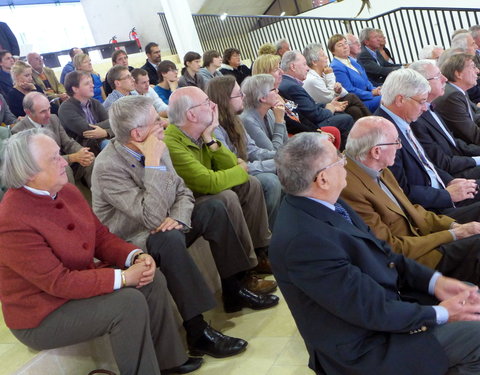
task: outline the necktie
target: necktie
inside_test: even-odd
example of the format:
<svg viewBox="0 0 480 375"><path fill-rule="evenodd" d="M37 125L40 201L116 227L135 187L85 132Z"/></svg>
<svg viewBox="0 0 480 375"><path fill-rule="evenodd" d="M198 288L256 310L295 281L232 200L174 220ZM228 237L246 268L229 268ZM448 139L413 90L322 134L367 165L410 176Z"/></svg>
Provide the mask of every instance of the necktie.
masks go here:
<svg viewBox="0 0 480 375"><path fill-rule="evenodd" d="M436 178L439 184L445 189L445 185L440 177L432 163L427 159L423 151L420 147L410 128L406 130L406 134L414 148L417 155L422 163L426 169L432 171Z"/></svg>
<svg viewBox="0 0 480 375"><path fill-rule="evenodd" d="M343 206L339 203L334 203L335 211L336 212L342 216L345 220L352 224L352 220L351 220L350 216Z"/></svg>

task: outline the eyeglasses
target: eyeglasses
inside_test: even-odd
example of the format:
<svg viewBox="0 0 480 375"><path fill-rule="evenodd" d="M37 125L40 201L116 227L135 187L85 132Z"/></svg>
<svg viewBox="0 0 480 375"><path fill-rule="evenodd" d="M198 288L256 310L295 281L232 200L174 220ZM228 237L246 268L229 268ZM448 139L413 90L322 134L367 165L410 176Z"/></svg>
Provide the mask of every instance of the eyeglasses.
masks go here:
<svg viewBox="0 0 480 375"><path fill-rule="evenodd" d="M199 104L192 106L187 109L187 111L195 108L198 107L205 105L209 106L211 105L211 101L208 97L205 101Z"/></svg>
<svg viewBox="0 0 480 375"><path fill-rule="evenodd" d="M230 99L241 98L243 98L245 95L241 90L238 95L234 96L230 96Z"/></svg>
<svg viewBox="0 0 480 375"><path fill-rule="evenodd" d="M427 101L428 100L424 99L419 100L412 97L407 97L405 98L410 99L416 102L420 105L422 106L426 105Z"/></svg>
<svg viewBox="0 0 480 375"><path fill-rule="evenodd" d="M374 145L376 146L385 146L394 145L399 146L403 143L401 143L401 139L399 138L397 138L395 142L389 143L382 143Z"/></svg>
<svg viewBox="0 0 480 375"><path fill-rule="evenodd" d="M343 154L339 152L337 152L338 160L322 168L317 171L313 180L315 182L317 179L319 174L325 170L335 166L338 165L345 166L347 162L346 156Z"/></svg>
<svg viewBox="0 0 480 375"><path fill-rule="evenodd" d="M427 78L427 81L435 80L439 80L441 79L443 75L442 74L429 78Z"/></svg>
<svg viewBox="0 0 480 375"><path fill-rule="evenodd" d="M121 78L118 79L121 80L133 79L133 76L130 74L127 75Z"/></svg>

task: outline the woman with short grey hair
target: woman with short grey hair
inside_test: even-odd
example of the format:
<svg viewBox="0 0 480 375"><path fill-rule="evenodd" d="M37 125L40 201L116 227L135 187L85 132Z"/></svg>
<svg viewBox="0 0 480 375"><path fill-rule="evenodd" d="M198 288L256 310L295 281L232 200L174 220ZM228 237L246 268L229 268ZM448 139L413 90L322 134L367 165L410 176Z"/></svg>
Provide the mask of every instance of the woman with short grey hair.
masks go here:
<svg viewBox="0 0 480 375"><path fill-rule="evenodd" d="M275 88L275 80L273 76L269 74L259 74L247 78L242 85L242 89L244 96L244 110L240 117L246 130L249 135L255 142L257 146L271 151L275 151L288 140L288 136L284 119L285 113L285 108L283 100L279 97L277 88Z"/></svg>

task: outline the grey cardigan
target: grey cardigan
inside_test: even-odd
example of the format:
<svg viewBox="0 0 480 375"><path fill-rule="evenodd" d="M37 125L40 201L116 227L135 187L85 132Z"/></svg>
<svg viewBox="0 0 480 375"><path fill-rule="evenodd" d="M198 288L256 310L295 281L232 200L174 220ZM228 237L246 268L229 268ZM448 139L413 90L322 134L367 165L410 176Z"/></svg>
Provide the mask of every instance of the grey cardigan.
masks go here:
<svg viewBox="0 0 480 375"><path fill-rule="evenodd" d="M253 139L257 146L274 152L288 140L288 135L285 123L276 123L274 115L272 110L269 110L263 120L255 109L245 109L240 117L249 136Z"/></svg>

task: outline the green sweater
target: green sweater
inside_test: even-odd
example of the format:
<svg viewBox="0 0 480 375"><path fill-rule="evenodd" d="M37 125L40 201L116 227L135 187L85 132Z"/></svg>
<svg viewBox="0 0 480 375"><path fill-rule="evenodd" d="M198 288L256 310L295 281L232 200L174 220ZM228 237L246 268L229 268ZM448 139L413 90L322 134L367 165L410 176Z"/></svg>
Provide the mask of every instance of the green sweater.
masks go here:
<svg viewBox="0 0 480 375"><path fill-rule="evenodd" d="M176 171L184 180L186 184L193 192L203 194L217 194L225 190L244 183L248 181L248 174L242 167L238 165L236 155L220 144L216 151L211 151L205 144L200 148L195 144L175 125L169 125L166 131L164 140L168 148L174 166Z"/></svg>

